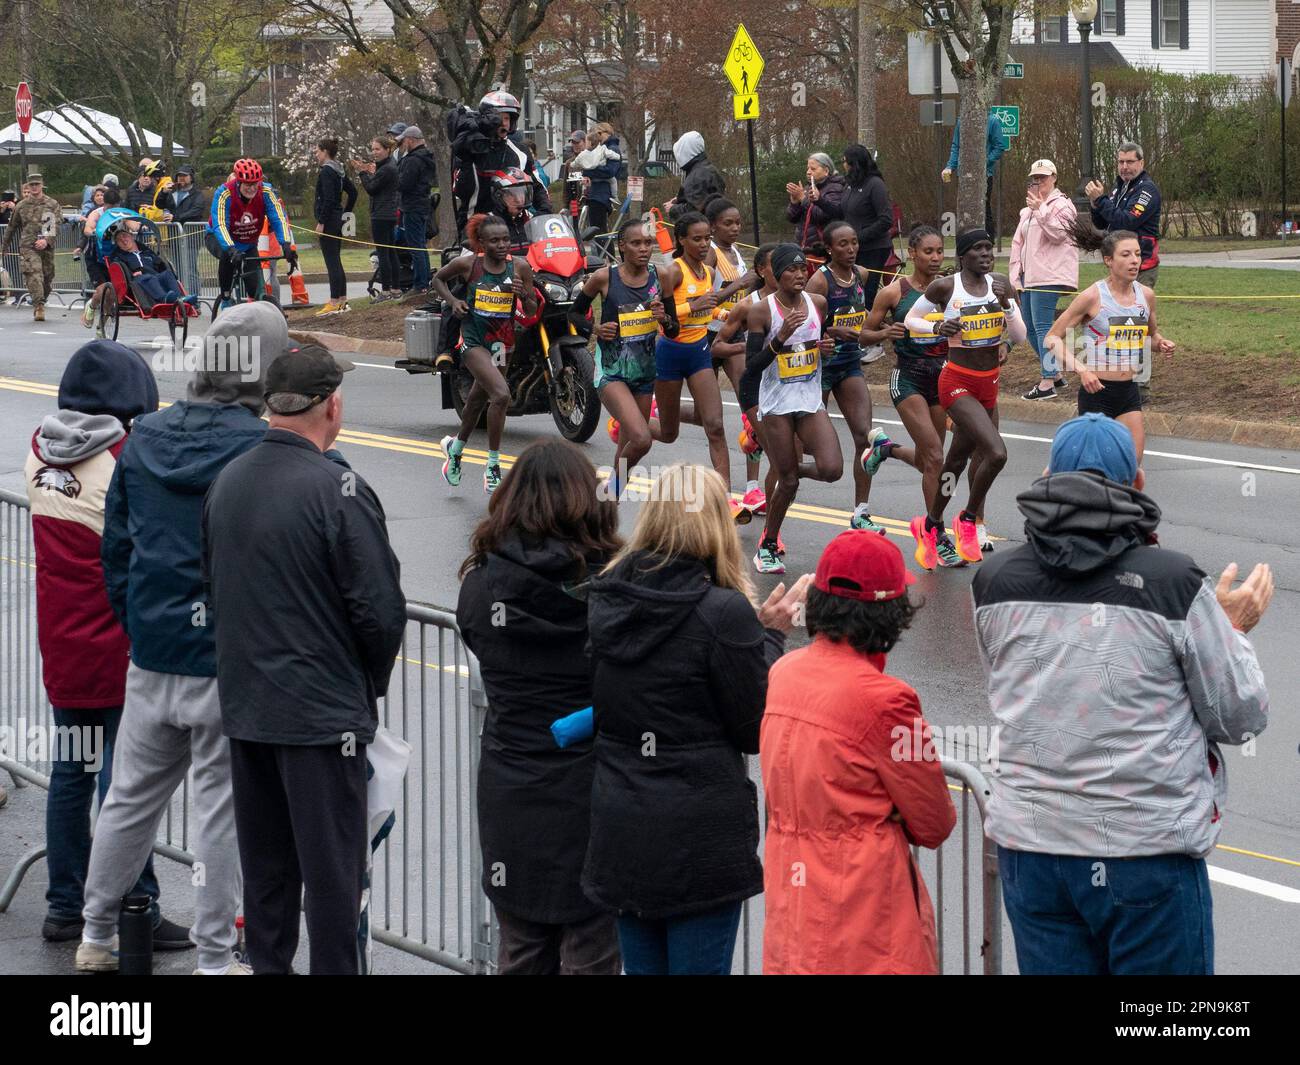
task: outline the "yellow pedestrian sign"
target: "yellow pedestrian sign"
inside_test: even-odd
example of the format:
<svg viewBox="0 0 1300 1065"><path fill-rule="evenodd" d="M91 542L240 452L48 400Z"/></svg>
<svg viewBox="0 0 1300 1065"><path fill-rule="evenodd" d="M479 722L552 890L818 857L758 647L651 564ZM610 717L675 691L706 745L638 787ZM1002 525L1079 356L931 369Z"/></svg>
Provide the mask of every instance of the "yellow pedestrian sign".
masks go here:
<svg viewBox="0 0 1300 1065"><path fill-rule="evenodd" d="M734 116L737 121L744 121L756 119L760 115L759 100L757 93L752 93L745 95L737 94L733 96L734 110Z"/></svg>
<svg viewBox="0 0 1300 1065"><path fill-rule="evenodd" d="M739 24L724 63L724 70L738 98L754 96L764 67L764 60L743 24ZM740 103L736 104L736 117L754 117L757 113L757 98L753 102L754 115L740 115Z"/></svg>

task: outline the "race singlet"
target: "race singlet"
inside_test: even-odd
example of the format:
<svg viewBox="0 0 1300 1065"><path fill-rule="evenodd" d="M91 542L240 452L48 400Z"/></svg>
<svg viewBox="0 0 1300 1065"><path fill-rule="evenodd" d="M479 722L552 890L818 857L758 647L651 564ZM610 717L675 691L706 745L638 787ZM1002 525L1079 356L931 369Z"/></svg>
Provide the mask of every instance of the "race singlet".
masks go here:
<svg viewBox="0 0 1300 1065"><path fill-rule="evenodd" d="M513 316L515 298L513 287L509 285L504 286L496 284L486 285L480 283L475 287L473 311L481 317L495 319L508 318Z"/></svg>
<svg viewBox="0 0 1300 1065"><path fill-rule="evenodd" d="M647 303L622 304L618 309L617 319L620 339L625 341L638 339L655 334L659 327Z"/></svg>
<svg viewBox="0 0 1300 1065"><path fill-rule="evenodd" d="M961 344L966 347L976 347L995 346L1001 342L1005 326L1005 313L999 302L970 304L961 308L959 320Z"/></svg>
<svg viewBox="0 0 1300 1065"><path fill-rule="evenodd" d="M1133 315L1111 316L1108 322L1108 337L1107 342L1108 362L1124 366L1135 365L1141 360L1148 335L1148 325L1146 321Z"/></svg>
<svg viewBox="0 0 1300 1065"><path fill-rule="evenodd" d="M819 349L816 343L788 343L783 346L777 360L779 380L783 383L799 381L815 376L819 370Z"/></svg>

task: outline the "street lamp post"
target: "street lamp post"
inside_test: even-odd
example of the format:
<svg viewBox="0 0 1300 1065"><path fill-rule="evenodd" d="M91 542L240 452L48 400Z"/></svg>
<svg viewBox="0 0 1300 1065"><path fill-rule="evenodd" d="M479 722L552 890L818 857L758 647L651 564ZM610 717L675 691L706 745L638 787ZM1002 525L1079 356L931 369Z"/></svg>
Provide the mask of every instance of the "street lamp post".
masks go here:
<svg viewBox="0 0 1300 1065"><path fill-rule="evenodd" d="M1091 103L1091 88L1089 40L1098 9L1097 0L1074 0L1071 9L1079 30L1081 42L1080 86L1081 156L1081 172L1078 195L1083 196L1083 189L1093 177L1093 119Z"/></svg>

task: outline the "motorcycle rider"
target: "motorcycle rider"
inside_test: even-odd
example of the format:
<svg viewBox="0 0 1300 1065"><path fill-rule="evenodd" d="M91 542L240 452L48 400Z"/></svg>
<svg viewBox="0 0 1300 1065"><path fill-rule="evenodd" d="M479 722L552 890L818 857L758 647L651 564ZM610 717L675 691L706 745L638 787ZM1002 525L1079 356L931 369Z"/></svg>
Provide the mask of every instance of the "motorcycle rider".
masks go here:
<svg viewBox="0 0 1300 1065"><path fill-rule="evenodd" d="M491 209L488 175L514 168L530 175L536 167L530 152L510 138L518 125L521 105L514 96L502 90L495 90L486 94L480 102L474 130L456 137L452 145L455 168L453 184L458 232L463 232L470 215ZM534 213L549 213L552 209L546 188L539 183L532 183L532 205Z"/></svg>

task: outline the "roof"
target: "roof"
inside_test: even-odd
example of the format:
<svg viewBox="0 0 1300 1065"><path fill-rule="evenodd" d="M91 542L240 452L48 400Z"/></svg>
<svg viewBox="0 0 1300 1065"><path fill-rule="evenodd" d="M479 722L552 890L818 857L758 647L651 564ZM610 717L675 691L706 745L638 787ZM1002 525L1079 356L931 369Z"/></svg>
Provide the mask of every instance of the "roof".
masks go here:
<svg viewBox="0 0 1300 1065"><path fill-rule="evenodd" d="M393 34L393 14L388 4L381 0L339 0L335 5L341 17L345 18L349 15L363 36L369 38L391 38ZM289 25L271 23L264 27L263 34L267 37L318 39L344 39L344 34L330 26L328 19L322 18L318 26L318 32L312 32L301 24ZM319 6L329 6L327 0Z"/></svg>
<svg viewBox="0 0 1300 1065"><path fill-rule="evenodd" d="M83 151L131 151L131 141L121 119L88 106L71 104L40 112L33 116L30 132L26 138L26 154L31 157L77 155ZM20 152L20 131L16 122L0 130L0 152L12 155ZM145 149L151 156L163 153L162 135L141 127L136 127L137 139L143 140ZM188 155L183 145L173 142L171 155Z"/></svg>
<svg viewBox="0 0 1300 1065"><path fill-rule="evenodd" d="M1021 43L1013 42L1007 47L1013 62L1023 63L1027 67L1045 65L1067 66L1078 69L1081 44L1075 40L1063 43L1049 42L1036 43L1032 42ZM1089 62L1091 67L1130 67L1129 63L1110 41L1098 41L1094 39L1089 42Z"/></svg>

